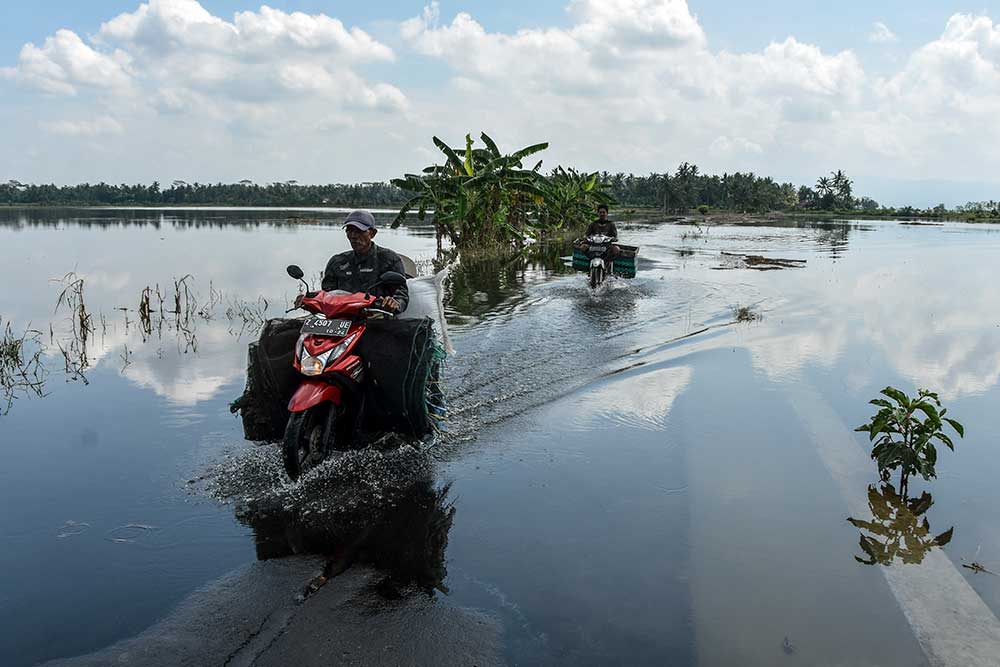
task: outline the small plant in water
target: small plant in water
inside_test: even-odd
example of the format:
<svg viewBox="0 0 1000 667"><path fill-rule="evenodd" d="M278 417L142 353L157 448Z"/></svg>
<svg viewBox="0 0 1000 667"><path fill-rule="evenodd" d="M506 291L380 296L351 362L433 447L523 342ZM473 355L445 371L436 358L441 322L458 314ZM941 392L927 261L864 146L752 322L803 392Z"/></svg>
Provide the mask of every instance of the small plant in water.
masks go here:
<svg viewBox="0 0 1000 667"><path fill-rule="evenodd" d="M944 431L945 424L949 425L960 437L964 437L964 427L956 420L946 417L947 409L942 409L938 394L921 388L913 399L900 390L892 387L887 387L880 393L889 399L877 398L869 402L881 409L868 422L858 427L856 431L868 433L873 446L872 457L877 463L881 478L886 482L894 470L900 469L900 492L903 498L907 497L909 475L918 473L926 480L936 477L935 465L937 460L935 441L945 444L949 449L954 450L954 442Z"/></svg>

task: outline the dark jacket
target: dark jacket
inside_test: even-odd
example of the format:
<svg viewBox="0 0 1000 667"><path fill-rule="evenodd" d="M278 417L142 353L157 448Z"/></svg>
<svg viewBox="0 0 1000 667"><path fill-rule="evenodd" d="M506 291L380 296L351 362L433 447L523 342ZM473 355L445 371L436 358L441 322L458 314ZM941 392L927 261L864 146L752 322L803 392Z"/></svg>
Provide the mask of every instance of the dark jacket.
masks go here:
<svg viewBox="0 0 1000 667"><path fill-rule="evenodd" d="M591 223L586 230L585 236L598 235L602 235L607 236L617 241L618 236L617 229L613 222L607 221L603 223L599 220L598 220Z"/></svg>
<svg viewBox="0 0 1000 667"><path fill-rule="evenodd" d="M328 262L322 280L323 291L340 290L351 292L366 292L376 283L384 272L392 271L405 275L402 260L393 250L380 247L373 243L367 254L359 255L352 250L333 256ZM369 292L377 296L391 296L399 302L401 312L406 309L408 302L408 288L403 285L395 289L388 286L380 286Z"/></svg>

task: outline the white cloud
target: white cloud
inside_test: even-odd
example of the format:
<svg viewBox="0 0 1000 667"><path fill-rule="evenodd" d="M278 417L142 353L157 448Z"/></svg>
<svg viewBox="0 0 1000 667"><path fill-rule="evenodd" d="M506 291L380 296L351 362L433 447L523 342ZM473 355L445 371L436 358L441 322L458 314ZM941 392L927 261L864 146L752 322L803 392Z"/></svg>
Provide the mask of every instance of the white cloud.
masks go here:
<svg viewBox="0 0 1000 667"><path fill-rule="evenodd" d="M390 62L396 57L391 49L358 28L346 28L341 21L321 14L287 13L264 6L257 12L239 12L230 22L211 14L195 0L151 0L104 23L89 43L70 30L60 30L39 48L30 43L23 48L16 66L4 69L4 77L55 95L77 95L83 88L100 94L95 106L126 107L133 113L176 115L225 123L248 130L260 119L266 124L299 123L299 116L315 113L318 117L341 110L400 111L408 104L401 90L387 83L367 81L355 68L366 63ZM48 122L48 129L66 135L86 136L114 130L106 119L99 124L74 121Z"/></svg>
<svg viewBox="0 0 1000 667"><path fill-rule="evenodd" d="M83 42L79 36L71 31L63 29L46 39L41 48L29 43L22 48L17 66L3 69L5 77L13 79L23 86L58 95L76 95L81 88L112 90L121 89L129 85L131 79L128 69L130 58L125 52L118 50L108 53L98 52Z"/></svg>
<svg viewBox="0 0 1000 667"><path fill-rule="evenodd" d="M52 133L65 136L92 137L109 134L122 134L125 130L124 126L112 117L104 116L89 120L67 120L43 123L43 128Z"/></svg>
<svg viewBox="0 0 1000 667"><path fill-rule="evenodd" d="M831 55L791 37L771 44L759 52L740 54L710 51L705 33L683 0L656 2L651 0L577 1L570 4L570 15L576 22L565 28L525 29L510 34L490 32L468 13L458 13L450 23L443 23L436 3L402 25L402 36L417 52L443 60L456 72L451 109L439 112L462 128L473 118L478 127L512 126L533 129L530 139L539 135L564 148L559 157L587 168L606 168L626 154L635 161L620 168L642 171L648 162L661 159L668 144L676 155L715 158L724 170L726 155L762 156L789 143L802 152L797 132L814 133L814 125L828 123L836 112L848 111L860 102L867 79L857 58L849 50ZM581 144L580 136L594 137ZM671 168L661 162L655 168Z"/></svg>
<svg viewBox="0 0 1000 667"><path fill-rule="evenodd" d="M738 153L744 153L759 154L764 151L760 145L742 137L737 137L731 138L724 135L718 137L710 144L709 149L713 154L727 156Z"/></svg>
<svg viewBox="0 0 1000 667"><path fill-rule="evenodd" d="M391 49L357 28L347 29L339 20L321 14L287 13L263 5L258 12L238 12L230 22L210 14L195 0L151 0L133 12L123 14L103 24L94 42L114 46L132 55L146 85L158 91L168 90L164 101L169 106L182 106L187 92L199 96L189 100L204 108L220 98L255 104L276 102L291 96L325 97L331 103L370 109L403 109L406 97L397 88L383 83L369 84L353 68L359 64L391 61L396 57Z"/></svg>
<svg viewBox="0 0 1000 667"><path fill-rule="evenodd" d="M248 11L237 13L231 23L209 13L195 0L151 0L132 13L125 13L103 24L97 36L98 42L127 44L131 50L155 53L159 55L172 54L183 48L201 52L215 52L230 58L242 58L252 61L272 60L283 55L308 52L321 58L332 57L353 62L390 61L396 57L389 47L378 42L359 28L347 29L340 20L321 14L311 15L300 12L287 13L263 5L258 12Z"/></svg>
<svg viewBox="0 0 1000 667"><path fill-rule="evenodd" d="M831 53L790 36L753 52L712 51L705 33L684 2L616 1L612 3L581 1L569 5L573 24L565 28L539 28L508 33L490 32L468 13L459 13L450 22L442 21L436 4L403 24L402 36L419 52L446 62L456 75L448 106L439 116L460 126L517 128L526 139L545 138L561 149L559 158L590 169L664 170L683 159L697 159L705 169L721 171L737 167L795 175L808 182L823 163L850 170L863 186L864 177L892 173L900 178L975 177L985 169L1000 167L1000 158L987 148L1000 140L1000 125L994 121L1000 111L1000 32L986 16L953 15L940 39L915 52L904 67L888 79L869 78L859 58L850 50ZM962 165L944 169L942 156ZM880 23L882 39L892 32ZM596 139L581 143L580 135Z"/></svg>
<svg viewBox="0 0 1000 667"><path fill-rule="evenodd" d="M907 160L898 167L918 177L929 174L942 175L940 164L951 164L950 177L975 179L1000 167L1000 157L992 148L1000 139L1000 127L996 122L1000 109L1000 28L988 17L957 14L950 18L941 37L914 52L900 71L887 79L879 80L874 87L875 109L869 128L887 136L896 153L906 154Z"/></svg>
<svg viewBox="0 0 1000 667"><path fill-rule="evenodd" d="M873 25L873 29L868 38L870 42L880 44L891 43L898 41L897 37L885 23L881 22L875 22Z"/></svg>

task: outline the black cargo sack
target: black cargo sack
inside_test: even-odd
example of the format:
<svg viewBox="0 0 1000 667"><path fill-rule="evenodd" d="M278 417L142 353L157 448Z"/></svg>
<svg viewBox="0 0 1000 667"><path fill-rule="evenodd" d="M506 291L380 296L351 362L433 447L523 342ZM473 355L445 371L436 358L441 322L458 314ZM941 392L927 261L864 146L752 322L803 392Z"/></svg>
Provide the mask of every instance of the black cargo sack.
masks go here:
<svg viewBox="0 0 1000 667"><path fill-rule="evenodd" d="M371 433L395 432L407 436L424 437L434 429L434 423L428 412L427 400L441 405L439 380L440 366L444 354L436 340L431 318L394 320L370 320L356 350L365 361L364 404L359 424L360 430ZM266 322L258 341L249 345L246 387L242 396L231 404L231 412L241 412L245 438L254 441L281 441L289 416L287 405L303 378L293 367L293 356L303 319L273 319Z"/></svg>
<svg viewBox="0 0 1000 667"><path fill-rule="evenodd" d="M254 441L276 441L282 439L288 419L287 405L301 381L301 377L292 366L296 342L300 334L303 319L271 319L265 323L258 341L249 345L246 388L242 396L231 405L231 411L241 413L245 438Z"/></svg>
<svg viewBox="0 0 1000 667"><path fill-rule="evenodd" d="M357 350L366 363L367 378L364 384L365 391L362 429L369 432L394 432L409 436L423 437L431 432L434 426L428 412L427 400L436 391L442 353L434 335L433 322L430 318L417 319L370 320Z"/></svg>

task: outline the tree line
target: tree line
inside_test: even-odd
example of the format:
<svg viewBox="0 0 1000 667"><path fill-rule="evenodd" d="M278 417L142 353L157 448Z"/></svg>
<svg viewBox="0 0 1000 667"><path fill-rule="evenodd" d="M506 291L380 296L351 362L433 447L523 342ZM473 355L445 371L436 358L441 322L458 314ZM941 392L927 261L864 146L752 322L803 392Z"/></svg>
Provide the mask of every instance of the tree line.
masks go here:
<svg viewBox="0 0 1000 667"><path fill-rule="evenodd" d="M87 206L164 206L209 205L266 207L271 206L316 207L323 206L368 207L397 207L407 200L407 195L391 184L379 182L353 184L304 185L291 181L261 185L246 181L230 184L217 183L213 184L189 183L179 180L164 189L157 181L149 185L109 184L105 183L59 186L52 184L26 184L13 180L0 185L0 204L12 205Z"/></svg>
<svg viewBox="0 0 1000 667"><path fill-rule="evenodd" d="M752 213L808 211L854 213L875 216L915 216L938 217L956 216L969 219L1000 217L1000 202L994 200L967 203L950 210L942 204L926 208L907 206L895 208L883 207L871 197L855 197L853 182L841 169L819 178L813 186L781 182L749 172L738 172L715 175L702 173L697 165L684 162L675 171L643 175L603 172L596 173L596 183L618 206L654 208L670 213L681 213L696 209ZM262 184L246 181L230 184L207 184L176 181L164 188L157 182L147 185L88 183L67 186L27 184L13 180L0 184L0 205L87 206L163 206L208 205L264 207L355 207L400 208L419 192L405 190L394 183L376 182L349 184L306 185L291 181ZM549 178L558 181L580 174L574 170L558 167L550 172Z"/></svg>
<svg viewBox="0 0 1000 667"><path fill-rule="evenodd" d="M769 177L757 175L751 172L738 172L713 175L702 173L697 165L684 162L674 172L658 173L641 176L630 174L601 172L600 181L608 185L610 194L620 203L628 205L660 208L666 212L681 212L702 207L718 210L751 213L803 209L836 210L858 209L868 207L879 209L878 203L868 198L856 199L853 195L853 183L842 170L819 179L815 188L804 185L797 186L789 182L780 183Z"/></svg>

